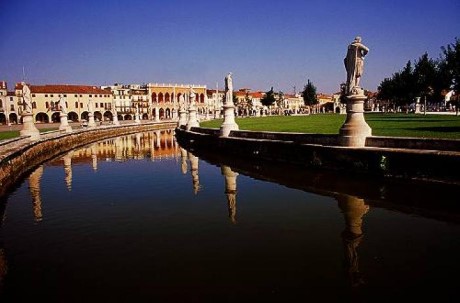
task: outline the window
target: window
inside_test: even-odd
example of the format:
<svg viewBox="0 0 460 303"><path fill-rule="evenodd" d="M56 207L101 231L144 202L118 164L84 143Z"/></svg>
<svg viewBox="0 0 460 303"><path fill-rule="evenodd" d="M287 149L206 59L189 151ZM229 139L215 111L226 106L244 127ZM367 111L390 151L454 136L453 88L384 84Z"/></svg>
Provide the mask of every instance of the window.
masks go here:
<svg viewBox="0 0 460 303"><path fill-rule="evenodd" d="M51 94L50 97L53 97L55 95Z"/></svg>
<svg viewBox="0 0 460 303"><path fill-rule="evenodd" d="M76 98L79 96L76 94L73 96Z"/></svg>
<svg viewBox="0 0 460 303"><path fill-rule="evenodd" d="M36 109L36 102L32 102L32 108L35 109Z"/></svg>
<svg viewBox="0 0 460 303"><path fill-rule="evenodd" d="M68 102L65 102L66 106L67 109L68 107Z"/></svg>
<svg viewBox="0 0 460 303"><path fill-rule="evenodd" d="M80 97L82 97L81 93L79 96Z"/></svg>
<svg viewBox="0 0 460 303"><path fill-rule="evenodd" d="M54 106L54 102L51 102L51 106L53 109Z"/></svg>
<svg viewBox="0 0 460 303"><path fill-rule="evenodd" d="M78 102L75 102L75 108L78 108Z"/></svg>
<svg viewBox="0 0 460 303"><path fill-rule="evenodd" d="M90 99L92 96L93 95L89 95Z"/></svg>
<svg viewBox="0 0 460 303"><path fill-rule="evenodd" d="M100 107L103 108L104 106L104 104L102 103L100 103Z"/></svg>
<svg viewBox="0 0 460 303"><path fill-rule="evenodd" d="M45 107L48 108L49 108L49 102L45 102Z"/></svg>
<svg viewBox="0 0 460 303"><path fill-rule="evenodd" d="M102 95L98 95L101 97L102 97Z"/></svg>
<svg viewBox="0 0 460 303"><path fill-rule="evenodd" d="M80 108L83 108L83 103L81 101L80 105Z"/></svg>
<svg viewBox="0 0 460 303"><path fill-rule="evenodd" d="M96 98L99 96L97 95L93 96Z"/></svg>
<svg viewBox="0 0 460 303"><path fill-rule="evenodd" d="M4 107L3 106L3 103L1 99L0 101L0 108Z"/></svg>
<svg viewBox="0 0 460 303"><path fill-rule="evenodd" d="M14 104L13 104L11 105L10 106L10 111L15 111Z"/></svg>
<svg viewBox="0 0 460 303"><path fill-rule="evenodd" d="M62 96L67 97L67 95L65 94Z"/></svg>
<svg viewBox="0 0 460 303"><path fill-rule="evenodd" d="M45 93L45 97L48 97L47 93L46 95Z"/></svg>
<svg viewBox="0 0 460 303"><path fill-rule="evenodd" d="M98 107L98 103L96 101L95 106L97 109Z"/></svg>
<svg viewBox="0 0 460 303"><path fill-rule="evenodd" d="M13 102L14 101L12 96L11 98L10 96L10 101Z"/></svg>
<svg viewBox="0 0 460 303"><path fill-rule="evenodd" d="M32 94L32 97L36 97L36 95L34 94Z"/></svg>

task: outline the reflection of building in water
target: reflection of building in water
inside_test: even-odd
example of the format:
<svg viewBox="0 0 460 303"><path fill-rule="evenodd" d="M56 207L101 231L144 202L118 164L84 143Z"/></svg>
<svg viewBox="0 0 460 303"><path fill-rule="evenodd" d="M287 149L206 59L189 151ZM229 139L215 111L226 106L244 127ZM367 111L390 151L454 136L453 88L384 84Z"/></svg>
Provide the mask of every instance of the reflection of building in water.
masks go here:
<svg viewBox="0 0 460 303"><path fill-rule="evenodd" d="M199 160L198 157L194 156L192 153L188 152L189 162L190 160L191 170L192 180L193 184L194 194L197 194L200 189L199 177L198 170L198 164Z"/></svg>
<svg viewBox="0 0 460 303"><path fill-rule="evenodd" d="M350 282L353 287L361 285L363 280L359 271L359 266L357 249L363 237L362 226L362 217L369 211L369 206L365 204L364 200L353 196L343 195L337 196L338 205L344 216L346 226L342 234L342 238L344 245L346 266L349 279Z"/></svg>
<svg viewBox="0 0 460 303"><path fill-rule="evenodd" d="M29 187L30 193L32 197L33 208L34 218L36 222L40 222L41 221L43 217L42 215L41 198L40 186L41 180L43 173L43 166L39 166L29 177Z"/></svg>
<svg viewBox="0 0 460 303"><path fill-rule="evenodd" d="M188 151L183 148L180 148L181 160L181 170L184 175L187 173L187 156L188 156L187 152Z"/></svg>
<svg viewBox="0 0 460 303"><path fill-rule="evenodd" d="M64 163L65 179L65 180L68 191L71 191L72 187L72 159L73 151L69 151L63 158Z"/></svg>
<svg viewBox="0 0 460 303"><path fill-rule="evenodd" d="M148 132L135 134L114 138L104 141L95 143L90 146L74 150L72 157L73 164L80 163L92 163L95 170L97 169L98 161L124 161L130 159L142 159L149 158L162 159L177 158L179 152L176 146L173 130L160 130L162 131ZM58 159L50 162L51 165L62 165Z"/></svg>
<svg viewBox="0 0 460 303"><path fill-rule="evenodd" d="M223 165L221 167L221 172L223 176L224 174L225 180L225 193L227 197L229 216L230 219L232 223L236 224L236 201L237 185L236 181L238 174L239 173L234 172L230 167Z"/></svg>

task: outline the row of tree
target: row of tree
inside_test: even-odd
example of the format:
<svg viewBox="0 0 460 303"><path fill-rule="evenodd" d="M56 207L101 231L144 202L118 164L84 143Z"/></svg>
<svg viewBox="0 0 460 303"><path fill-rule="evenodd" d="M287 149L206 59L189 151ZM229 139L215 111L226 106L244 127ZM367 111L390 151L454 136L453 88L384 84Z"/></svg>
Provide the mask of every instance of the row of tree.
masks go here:
<svg viewBox="0 0 460 303"><path fill-rule="evenodd" d="M393 74L392 77L384 79L378 88L378 99L391 101L397 105L406 105L414 102L416 97L426 98L427 102L438 102L444 100L443 95L451 90L460 92L460 41L457 37L454 43L450 44L445 47L441 47L442 53L439 59L435 59L429 58L427 52L413 63L409 60L403 69Z"/></svg>

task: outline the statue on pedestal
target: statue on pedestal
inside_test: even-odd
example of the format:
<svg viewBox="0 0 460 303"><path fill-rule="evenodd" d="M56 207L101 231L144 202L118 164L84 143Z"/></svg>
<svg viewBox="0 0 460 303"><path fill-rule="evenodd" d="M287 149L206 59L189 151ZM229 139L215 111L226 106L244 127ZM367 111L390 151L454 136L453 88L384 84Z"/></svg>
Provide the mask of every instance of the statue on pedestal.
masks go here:
<svg viewBox="0 0 460 303"><path fill-rule="evenodd" d="M58 102L59 104L60 110L62 114L67 114L67 107L66 103L63 99L62 97L61 97Z"/></svg>
<svg viewBox="0 0 460 303"><path fill-rule="evenodd" d="M230 71L227 76L225 78L225 88L226 98L225 103L233 102L233 85L232 74Z"/></svg>
<svg viewBox="0 0 460 303"><path fill-rule="evenodd" d="M345 68L347 72L346 90L346 94L349 95L358 94L359 90L359 85L360 79L363 73L364 67L364 59L369 51L368 47L361 43L362 39L358 35L354 40L348 47L347 54L344 60Z"/></svg>
<svg viewBox="0 0 460 303"><path fill-rule="evenodd" d="M31 91L30 89L25 82L22 82L22 92L24 109L24 113L28 113L28 114L32 113L32 106Z"/></svg>

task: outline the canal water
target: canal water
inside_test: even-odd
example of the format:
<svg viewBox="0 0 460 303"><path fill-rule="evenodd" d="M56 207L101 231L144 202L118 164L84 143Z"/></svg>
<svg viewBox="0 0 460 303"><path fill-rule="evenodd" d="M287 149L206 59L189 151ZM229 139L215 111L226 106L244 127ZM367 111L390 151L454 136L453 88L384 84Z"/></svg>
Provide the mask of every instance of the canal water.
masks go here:
<svg viewBox="0 0 460 303"><path fill-rule="evenodd" d="M454 301L458 293L460 262L459 188L453 186L378 180L262 163L248 163L241 159L226 159L217 155L187 151L176 144L172 129L115 138L74 150L38 167L7 197L0 201L0 302L23 302L28 299L50 302L223 302L260 301L291 302L305 300L316 302L382 302L398 298L434 300L438 302Z"/></svg>

